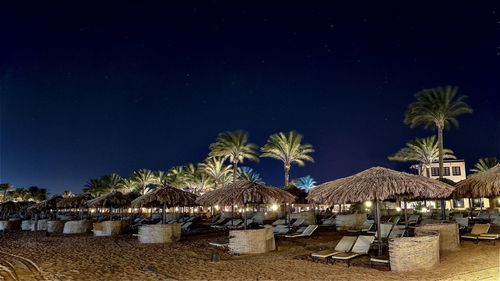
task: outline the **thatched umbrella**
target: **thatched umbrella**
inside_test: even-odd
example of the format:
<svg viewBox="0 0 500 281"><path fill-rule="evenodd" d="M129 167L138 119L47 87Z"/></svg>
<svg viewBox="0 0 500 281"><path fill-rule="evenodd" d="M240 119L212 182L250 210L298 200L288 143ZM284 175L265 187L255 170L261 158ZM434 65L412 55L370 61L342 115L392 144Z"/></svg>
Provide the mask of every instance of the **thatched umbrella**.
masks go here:
<svg viewBox="0 0 500 281"><path fill-rule="evenodd" d="M379 201L399 199L434 198L447 198L453 191L453 187L443 182L422 176L415 175L380 167L374 167L351 176L346 177L322 184L312 190L309 195L308 199L315 202L321 202L326 204L345 203L352 203L376 200L377 225L378 231L377 230L378 241L381 242L380 231L380 216ZM379 253L381 256L381 245L379 242Z"/></svg>
<svg viewBox="0 0 500 281"><path fill-rule="evenodd" d="M86 202L92 199L93 197L91 194L87 193L83 193L72 197L68 197L63 199L58 202L57 202L56 206L59 208L79 208L80 210L80 217L82 220L83 214L83 206L84 208Z"/></svg>
<svg viewBox="0 0 500 281"><path fill-rule="evenodd" d="M33 213L37 213L54 209L58 208L57 207L57 203L63 199L65 199L60 195L54 195L54 196L50 198L35 204L27 208L27 211Z"/></svg>
<svg viewBox="0 0 500 281"><path fill-rule="evenodd" d="M464 198L468 197L475 198L485 198L492 197L500 195L500 164L498 164L491 169L469 176L468 178L457 183L455 191L453 192L453 196L457 198Z"/></svg>
<svg viewBox="0 0 500 281"><path fill-rule="evenodd" d="M98 207L109 208L110 210L110 220L112 220L112 208L120 208L128 206L131 202L130 197L118 191L115 190L111 192L102 196L92 199L86 202L85 205L89 207Z"/></svg>
<svg viewBox="0 0 500 281"><path fill-rule="evenodd" d="M19 209L19 205L16 203L12 201L8 201L0 203L0 212L3 216L5 218L11 213L17 212Z"/></svg>
<svg viewBox="0 0 500 281"><path fill-rule="evenodd" d="M262 184L257 183L244 180L240 180L227 186L207 193L199 197L195 202L201 205L206 206L222 205L220 206L232 206L236 204L245 206L245 222L244 226L246 230L246 210L247 204L289 203L294 202L295 196L290 193L283 190Z"/></svg>
<svg viewBox="0 0 500 281"><path fill-rule="evenodd" d="M195 194L183 191L183 190L169 186L165 186L167 187L160 188L139 197L132 201L131 204L134 207L141 207L146 205L150 206L154 205L159 206L163 206L163 217L162 222L165 223L166 217L166 211L167 207L187 206L191 206L195 204L196 196Z"/></svg>

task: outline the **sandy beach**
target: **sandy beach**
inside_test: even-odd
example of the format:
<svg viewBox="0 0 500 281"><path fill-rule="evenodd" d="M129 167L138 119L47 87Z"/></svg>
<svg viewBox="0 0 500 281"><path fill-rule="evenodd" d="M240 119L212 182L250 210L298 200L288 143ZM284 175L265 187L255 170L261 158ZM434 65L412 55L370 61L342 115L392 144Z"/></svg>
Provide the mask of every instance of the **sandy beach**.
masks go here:
<svg viewBox="0 0 500 281"><path fill-rule="evenodd" d="M500 245L494 246L490 243L481 243L477 245L468 241L463 242L460 251L442 253L440 266L431 271L424 271L405 273L395 273L383 268L369 268L368 258L358 258L349 269L345 264L329 264L312 261L309 257L310 252L333 247L343 233L336 232L322 232L317 238L311 239L278 241L278 250L265 255L233 256L220 251L220 261L211 262L212 248L208 246L208 242L223 237L223 233L200 234L186 237L178 243L162 245L151 245L139 244L136 238L130 235L119 236L114 238L94 237L87 235L67 236L57 235L46 237L39 233L36 238L33 232L13 232L0 237L1 251L26 258L34 262L40 269L45 280L499 280ZM19 280L42 280L35 270L27 267L26 262L20 261L19 258L2 255L3 262L10 261L16 270Z"/></svg>

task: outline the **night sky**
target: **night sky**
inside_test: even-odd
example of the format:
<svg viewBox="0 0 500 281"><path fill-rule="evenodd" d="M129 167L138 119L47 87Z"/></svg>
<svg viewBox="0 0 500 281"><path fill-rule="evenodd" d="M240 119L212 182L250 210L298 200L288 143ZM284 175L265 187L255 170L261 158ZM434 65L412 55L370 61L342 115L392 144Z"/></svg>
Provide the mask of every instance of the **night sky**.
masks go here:
<svg viewBox="0 0 500 281"><path fill-rule="evenodd" d="M78 192L88 179L115 172L126 177L136 169L166 170L172 166L202 161L219 132L238 129L249 131L251 141L261 146L272 133L295 129L304 135L304 141L315 146L315 163L307 163L305 167L292 167L291 178L310 175L320 183L357 172L377 165L408 171L409 164L389 162L387 156L402 147L408 140L433 134L430 130L408 128L403 122L404 112L418 90L456 84L474 110L473 114L460 117L460 128L445 132L445 146L467 161L468 169L481 157L500 156L500 123L498 117L500 99L500 4L486 1L432 1L427 5L406 1L337 1L305 1L296 5L286 1L275 2L211 1L199 2L175 1L101 1L91 4L86 1L39 1L35 3L3 3L0 12L0 106L1 113L0 180L21 187L37 185L55 193L67 189ZM260 172L267 183L281 186L283 182L282 162L263 158L259 164L245 162Z"/></svg>

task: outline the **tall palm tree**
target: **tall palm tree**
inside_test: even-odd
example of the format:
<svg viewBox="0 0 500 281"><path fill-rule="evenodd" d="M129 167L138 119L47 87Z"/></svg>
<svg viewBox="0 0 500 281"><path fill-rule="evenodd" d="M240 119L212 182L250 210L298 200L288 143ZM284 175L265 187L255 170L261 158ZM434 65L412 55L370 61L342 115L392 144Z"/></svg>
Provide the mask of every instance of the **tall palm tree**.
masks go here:
<svg viewBox="0 0 500 281"><path fill-rule="evenodd" d="M489 157L487 158L480 158L478 161L478 163L476 163L473 169L471 169L469 170L473 173L477 173L485 171L490 169L500 163L498 159L495 157Z"/></svg>
<svg viewBox="0 0 500 281"><path fill-rule="evenodd" d="M214 188L216 189L224 186L228 183L231 176L231 166L225 164L223 158L219 157L212 157L205 160L205 162L200 164L200 167L206 175L208 175L214 182Z"/></svg>
<svg viewBox="0 0 500 281"><path fill-rule="evenodd" d="M183 170L185 184L193 193L198 194L214 187L214 183L212 179L204 172L203 166L200 164L193 164L191 163L183 167L185 168Z"/></svg>
<svg viewBox="0 0 500 281"><path fill-rule="evenodd" d="M437 129L439 150L439 178L443 177L443 162L444 157L443 138L443 130L454 126L458 127L459 123L457 117L463 114L472 113L470 106L464 101L467 96L457 96L458 88L453 86L447 86L430 89L426 89L416 94L414 102L410 104L406 112L404 122L412 128L421 125L425 128L432 128Z"/></svg>
<svg viewBox="0 0 500 281"><path fill-rule="evenodd" d="M419 174L423 174L424 171L426 171L426 176L430 178L430 174L428 168L433 163L438 161L439 157L439 146L436 140L435 136L424 138L418 138L414 140L407 142L405 147L401 149L397 152L389 156L388 159L392 161L407 162L414 161L418 163ZM443 151L443 159L457 159L453 154L453 150L444 148Z"/></svg>
<svg viewBox="0 0 500 281"><path fill-rule="evenodd" d="M7 201L7 193L10 191L14 189L14 187L9 183L3 183L1 184L0 185L0 192L2 192L2 201Z"/></svg>
<svg viewBox="0 0 500 281"><path fill-rule="evenodd" d="M297 179L296 186L297 187L306 191L308 191L313 188L315 187L317 182L309 175L306 176L302 177L301 177Z"/></svg>
<svg viewBox="0 0 500 281"><path fill-rule="evenodd" d="M36 186L31 186L26 190L27 196L27 198L23 198L25 201L32 200L36 202L39 202L44 200L47 199L48 191L46 188L40 188Z"/></svg>
<svg viewBox="0 0 500 281"><path fill-rule="evenodd" d="M92 196L96 197L102 195L104 191L104 185L101 178L98 178L94 179L90 179L84 186L83 191L86 192L90 193Z"/></svg>
<svg viewBox="0 0 500 281"><path fill-rule="evenodd" d="M249 181L261 184L265 184L264 183L259 173L252 169L252 168L244 166L245 167L238 167L238 179L246 180Z"/></svg>
<svg viewBox="0 0 500 281"><path fill-rule="evenodd" d="M311 144L301 144L303 136L294 131L291 131L286 134L281 132L276 134L271 135L266 144L261 148L262 152L261 157L268 157L283 161L284 166L284 179L285 187L287 187L289 183L289 172L292 164L296 164L300 166L304 166L306 161L314 162L314 159L309 154L315 151L314 150Z"/></svg>
<svg viewBox="0 0 500 281"><path fill-rule="evenodd" d="M136 183L136 187L139 193L142 195L146 194L149 190L148 187L149 185L154 183L155 181L155 177L152 171L147 169L141 169L139 170L134 172L132 176L133 181Z"/></svg>
<svg viewBox="0 0 500 281"><path fill-rule="evenodd" d="M210 147L211 151L209 155L211 157L222 157L229 160L233 167L233 182L237 181L237 176L238 172L237 168L238 164L243 162L246 159L257 162L259 161L258 153L257 152L258 146L254 144L248 142L248 133L240 130L236 131L232 131L224 132L218 135L216 142L211 144Z"/></svg>
<svg viewBox="0 0 500 281"><path fill-rule="evenodd" d="M169 169L166 174L165 179L166 183L174 187L179 188L184 188L185 186L185 174L184 167L182 166L174 166Z"/></svg>
<svg viewBox="0 0 500 281"><path fill-rule="evenodd" d="M102 186L103 190L103 193L108 193L112 191L117 190L121 188L121 185L122 177L115 173L112 173L112 174L101 177Z"/></svg>
<svg viewBox="0 0 500 281"><path fill-rule="evenodd" d="M132 192L137 189L137 183L130 177L124 177L126 178L121 178L120 182L118 184L118 189L126 193L131 192Z"/></svg>

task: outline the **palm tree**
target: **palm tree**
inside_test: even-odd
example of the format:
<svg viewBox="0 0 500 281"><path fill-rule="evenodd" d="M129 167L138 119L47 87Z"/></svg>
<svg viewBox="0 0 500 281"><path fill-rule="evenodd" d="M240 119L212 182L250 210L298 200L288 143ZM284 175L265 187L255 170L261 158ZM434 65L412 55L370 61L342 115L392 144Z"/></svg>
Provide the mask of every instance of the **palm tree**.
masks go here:
<svg viewBox="0 0 500 281"><path fill-rule="evenodd" d="M155 177L152 171L150 170L145 169L141 169L139 170L134 172L132 176L133 181L136 183L136 187L139 193L142 195L146 194L149 190L148 185L155 183Z"/></svg>
<svg viewBox="0 0 500 281"><path fill-rule="evenodd" d="M309 161L313 162L314 160L309 154L315 151L314 150L311 144L301 144L303 136L294 131L291 131L287 134L281 132L271 135L266 144L261 149L263 153L262 153L261 157L268 157L283 161L284 166L284 177L285 187L287 187L289 183L289 172L292 164L296 164L300 166L305 166L305 161Z"/></svg>
<svg viewBox="0 0 500 281"><path fill-rule="evenodd" d="M120 182L118 184L118 189L126 193L132 192L137 189L137 184L131 177L127 177L125 178L121 178Z"/></svg>
<svg viewBox="0 0 500 281"><path fill-rule="evenodd" d="M0 185L0 192L4 193L3 194L2 197L2 201L7 201L7 193L15 188L9 183L3 183L1 184Z"/></svg>
<svg viewBox="0 0 500 281"><path fill-rule="evenodd" d="M186 186L196 194L203 192L208 189L212 189L214 187L214 183L212 179L204 172L203 166L200 164L193 164L191 163L183 167L183 175L184 181Z"/></svg>
<svg viewBox="0 0 500 281"><path fill-rule="evenodd" d="M154 184L161 188L165 187L169 185L168 180L167 173L163 171L155 171L153 172L154 176Z"/></svg>
<svg viewBox="0 0 500 281"><path fill-rule="evenodd" d="M121 185L122 177L115 173L112 173L112 174L101 177L101 181L103 186L103 191L104 193L108 193L112 191L120 189Z"/></svg>
<svg viewBox="0 0 500 281"><path fill-rule="evenodd" d="M308 176L298 178L295 186L306 191L308 191L316 186L316 181L310 175L306 175Z"/></svg>
<svg viewBox="0 0 500 281"><path fill-rule="evenodd" d="M477 173L485 171L490 169L500 163L496 157L489 157L487 158L481 158L477 161L479 162L475 164L474 168L470 170L473 173Z"/></svg>
<svg viewBox="0 0 500 281"><path fill-rule="evenodd" d="M209 157L222 157L229 160L233 167L233 182L237 181L237 176L238 172L237 167L239 163L243 163L244 160L247 159L257 162L259 161L257 150L257 145L248 142L248 133L240 130L236 131L228 132L221 133L217 138L216 142L210 145L211 153L210 151Z"/></svg>
<svg viewBox="0 0 500 281"><path fill-rule="evenodd" d="M223 187L228 183L231 176L231 166L225 164L223 158L219 157L212 157L205 160L205 162L200 164L200 167L206 175L208 175L214 182L214 188Z"/></svg>
<svg viewBox="0 0 500 281"><path fill-rule="evenodd" d="M96 178L98 179L90 179L84 186L86 187L82 190L85 192L87 192L91 194L92 196L96 197L102 195L104 190L104 185L101 178Z"/></svg>
<svg viewBox="0 0 500 281"><path fill-rule="evenodd" d="M433 163L438 161L439 157L439 146L436 140L435 136L424 138L418 138L414 140L407 142L405 147L401 149L397 152L389 156L388 159L392 161L407 162L414 161L419 163L418 168L419 174L423 174L424 171L426 171L426 176L430 178L428 167ZM443 151L443 159L456 159L451 149L446 149L446 147Z"/></svg>
<svg viewBox="0 0 500 281"><path fill-rule="evenodd" d="M252 168L244 166L245 167L238 167L238 179L246 180L249 181L261 184L264 184L262 178L259 173L253 170Z"/></svg>
<svg viewBox="0 0 500 281"><path fill-rule="evenodd" d="M166 177L165 179L166 183L174 187L180 188L184 188L185 186L185 174L184 167L182 166L175 166L170 168L167 172L165 176Z"/></svg>
<svg viewBox="0 0 500 281"><path fill-rule="evenodd" d="M32 200L36 202L39 202L44 200L47 199L47 195L48 193L47 189L43 188L40 188L36 186L30 186L26 191L26 198L23 198L24 201Z"/></svg>
<svg viewBox="0 0 500 281"><path fill-rule="evenodd" d="M470 106L464 101L467 96L457 96L458 88L451 86L423 90L415 95L415 101L409 105L407 112L406 111L404 122L412 128L421 125L425 128L432 128L437 129L439 150L439 174L440 180L443 176L443 161L444 157L443 138L443 129L454 126L458 127L458 123L457 117L463 114L472 113Z"/></svg>
<svg viewBox="0 0 500 281"><path fill-rule="evenodd" d="M74 195L74 193L68 190L64 190L62 194L62 197L65 198L73 197Z"/></svg>

